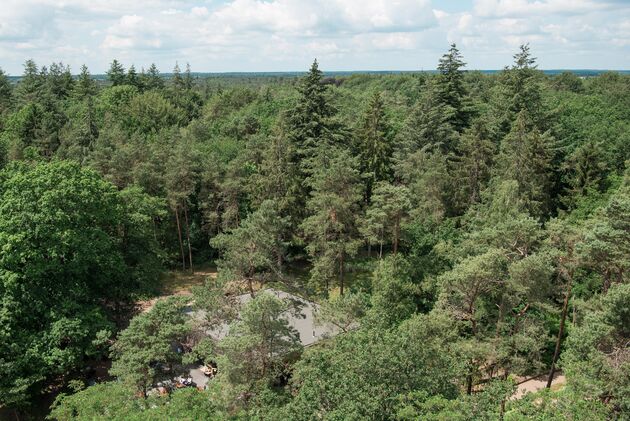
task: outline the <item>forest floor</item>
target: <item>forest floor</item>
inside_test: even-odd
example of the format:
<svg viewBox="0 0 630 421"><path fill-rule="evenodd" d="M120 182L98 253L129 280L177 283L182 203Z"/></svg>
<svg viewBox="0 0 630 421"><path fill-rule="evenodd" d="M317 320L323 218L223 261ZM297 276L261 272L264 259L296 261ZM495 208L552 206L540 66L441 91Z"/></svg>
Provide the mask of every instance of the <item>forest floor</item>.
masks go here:
<svg viewBox="0 0 630 421"><path fill-rule="evenodd" d="M517 385L517 389L513 396L512 394L512 399L520 399L526 395L527 393L531 393L539 391L545 388L547 383L547 375L542 375L537 377L529 379ZM560 372L556 372L553 379L551 389L553 390L557 390L565 384L566 380L565 376Z"/></svg>
<svg viewBox="0 0 630 421"><path fill-rule="evenodd" d="M137 302L137 307L140 312L145 312L151 309L159 299L178 295L187 296L192 294L191 289L195 286L199 286L203 285L207 278L215 278L217 275L217 269L215 265L208 263L203 263L195 267L193 272L181 270L173 270L165 273L160 280L161 284L158 293L155 297Z"/></svg>

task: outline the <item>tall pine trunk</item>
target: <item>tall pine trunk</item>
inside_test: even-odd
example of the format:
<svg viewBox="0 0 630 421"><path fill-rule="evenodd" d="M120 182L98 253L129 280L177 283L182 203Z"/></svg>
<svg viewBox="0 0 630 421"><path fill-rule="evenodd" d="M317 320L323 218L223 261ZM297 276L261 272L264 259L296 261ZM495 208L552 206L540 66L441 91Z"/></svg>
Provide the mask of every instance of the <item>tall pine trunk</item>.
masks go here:
<svg viewBox="0 0 630 421"><path fill-rule="evenodd" d="M399 241L400 233L400 216L397 216L395 221L394 234L393 253L395 257L397 254Z"/></svg>
<svg viewBox="0 0 630 421"><path fill-rule="evenodd" d="M346 254L342 252L340 256L339 270L340 290L340 295L342 295L343 297L344 291L344 254Z"/></svg>
<svg viewBox="0 0 630 421"><path fill-rule="evenodd" d="M558 335L556 340L556 344L554 354L552 360L547 382L546 388L550 388L552 384L553 378L555 371L555 365L559 356L562 339L564 332L565 325L568 309L569 298L571 294L572 284L572 276L570 276L564 298L561 318Z"/></svg>
<svg viewBox="0 0 630 421"><path fill-rule="evenodd" d="M380 259L382 259L383 251L383 229L381 229L380 241L379 258Z"/></svg>
<svg viewBox="0 0 630 421"><path fill-rule="evenodd" d="M185 257L183 245L181 228L179 214L179 205L176 205L175 210L175 214L176 218L177 228L179 243L183 270L187 269L186 268L185 263Z"/></svg>
<svg viewBox="0 0 630 421"><path fill-rule="evenodd" d="M188 204L184 203L184 211L185 221L186 235L188 246L189 268L192 274L193 273L194 273L192 257L191 243L190 239L189 226L187 211L187 205Z"/></svg>

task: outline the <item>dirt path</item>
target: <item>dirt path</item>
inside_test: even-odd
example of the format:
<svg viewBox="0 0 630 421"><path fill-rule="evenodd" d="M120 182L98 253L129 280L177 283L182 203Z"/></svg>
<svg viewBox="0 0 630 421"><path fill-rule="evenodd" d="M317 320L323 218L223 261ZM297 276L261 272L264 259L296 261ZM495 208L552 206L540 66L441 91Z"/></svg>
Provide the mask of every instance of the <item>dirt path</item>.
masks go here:
<svg viewBox="0 0 630 421"><path fill-rule="evenodd" d="M512 397L512 399L520 399L528 393L536 392L545 388L547 383L547 375L543 375L525 381L517 385L517 390ZM561 387L566 381L565 376L559 372L555 372L551 388L553 391Z"/></svg>

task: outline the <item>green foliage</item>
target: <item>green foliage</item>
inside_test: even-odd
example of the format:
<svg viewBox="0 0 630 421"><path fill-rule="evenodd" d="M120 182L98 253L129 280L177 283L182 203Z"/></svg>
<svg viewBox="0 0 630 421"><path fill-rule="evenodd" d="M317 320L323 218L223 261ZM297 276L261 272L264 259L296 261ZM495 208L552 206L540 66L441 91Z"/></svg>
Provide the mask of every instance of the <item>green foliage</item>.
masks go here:
<svg viewBox="0 0 630 421"><path fill-rule="evenodd" d="M392 167L391 160L393 152L391 136L391 130L386 119L384 108L384 104L380 93L375 93L370 100L357 133L358 143L358 153L360 165L360 169L362 176L365 180L365 190L366 202L370 202L372 193L372 189L375 183L389 179L391 176Z"/></svg>
<svg viewBox="0 0 630 421"><path fill-rule="evenodd" d="M212 241L213 246L222 251L222 258L218 264L220 274L226 279L239 282L243 281L247 283L250 293L254 294L253 285L254 281L264 282L266 276L279 273L280 267L286 252L286 243L284 237L287 224L287 220L279 215L275 202L268 200L261 204L260 208L248 216L239 227L228 233L217 235Z"/></svg>
<svg viewBox="0 0 630 421"><path fill-rule="evenodd" d="M549 214L552 208L553 170L552 162L554 150L553 139L548 132L542 134L534 127L529 115L526 111L520 111L510 132L504 139L501 145L499 160L500 175L505 179L512 179L518 182L520 196L527 210L534 216L542 217Z"/></svg>
<svg viewBox="0 0 630 421"><path fill-rule="evenodd" d="M317 323L323 325L330 324L337 327L343 332L347 332L351 329L357 327L360 319L365 315L368 305L366 296L361 293L347 293L343 295L338 295L330 298L321 304L315 316Z"/></svg>
<svg viewBox="0 0 630 421"><path fill-rule="evenodd" d="M106 419L125 421L129 420L136 421L155 419L177 419L192 421L201 419L210 420L223 420L228 416L217 407L215 397L209 392L200 392L191 388L177 390L165 397L151 397L147 399L135 398L130 390L123 384L119 382L106 382L91 387L72 395L60 395L55 402L49 418L61 421Z"/></svg>
<svg viewBox="0 0 630 421"><path fill-rule="evenodd" d="M568 377L568 387L582 399L591 400L599 399L609 404L613 412L626 415L630 409L630 363L628 343L630 320L630 311L627 305L630 299L630 284L613 285L606 295L593 300L592 308L587 309L580 324L570 332L565 350L561 358L561 365Z"/></svg>
<svg viewBox="0 0 630 421"><path fill-rule="evenodd" d="M112 185L104 181L94 172L68 162L58 162L50 164L11 165L0 174L0 250L0 280L2 327L0 331L0 359L3 373L1 387L4 404L18 404L24 402L46 376L65 373L78 365L84 357L99 354L99 344L93 342L98 332L111 329L100 305L101 301L120 300L128 294L126 269L117 230L123 219L118 195Z"/></svg>
<svg viewBox="0 0 630 421"><path fill-rule="evenodd" d="M316 171L309 180L312 192L307 204L310 216L305 219L301 226L308 241L306 249L312 260L311 281L314 286L320 289L328 290L332 281L338 276L340 290L343 295L344 287L344 267L346 259L355 255L359 246L359 242L356 238L356 213L361 195L361 190L358 184L359 174L356 168L356 160L343 149L331 148L327 150L322 148L318 153Z"/></svg>
<svg viewBox="0 0 630 421"><path fill-rule="evenodd" d="M160 369L161 365L172 367L173 363L181 362L181 356L176 349L184 340L189 330L187 323L187 314L183 311L188 301L183 297L172 297L166 300L159 300L152 309L132 319L129 327L120 333L112 348L113 361L110 373L146 398L148 388L155 383L161 374Z"/></svg>
<svg viewBox="0 0 630 421"><path fill-rule="evenodd" d="M461 69L466 65L461 54L455 44L451 44L449 51L441 57L437 68L440 74L437 80L439 95L442 103L454 110L450 122L455 129L460 132L467 126L471 111L468 103L467 92L464 82L464 74Z"/></svg>
<svg viewBox="0 0 630 421"><path fill-rule="evenodd" d="M396 396L410 390L423 391L429 395L440 394L449 398L455 396L457 392L452 382L457 376L458 363L452 354L443 351L451 339L454 331L449 320L437 314L414 316L394 330L369 330L363 329L340 336L330 343L309 349L295 367L291 385L295 398L276 416L288 419L311 419L313 414L327 420L389 418L395 416Z"/></svg>
<svg viewBox="0 0 630 421"><path fill-rule="evenodd" d="M219 378L230 389L229 394L232 399L242 400L246 403L259 391L263 389L285 373L286 368L285 363L288 357L301 352L301 346L298 333L294 328L290 327L283 314L292 310L288 301L282 300L267 292L261 292L242 307L239 319L229 325L229 334L218 344L218 363L221 368Z"/></svg>
<svg viewBox="0 0 630 421"><path fill-rule="evenodd" d="M568 73L549 78L539 71L527 45L520 48L513 65L496 74L464 71L464 59L454 44L438 62L438 72L324 77L316 61L304 77L209 77L204 80L176 64L172 79L163 78L155 65L141 70L114 61L105 82L82 67L76 80L62 62L40 67L28 60L18 83L0 73L0 305L0 405L24 409L41 391L76 390L85 360L103 358L112 342L116 359L112 371L121 379L60 398L55 414L62 419L204 419L238 417L257 419L485 419L620 418L627 410L626 325L623 287L628 284L628 184L630 77L615 72L582 79ZM217 264L219 273L185 300L198 311L192 319L181 311L184 303L163 304L134 318L114 342L116 326L126 326L133 301L158 292L160 271L177 265L192 272L209 259ZM295 308L255 290L268 281L320 304L318 321L335 325L344 333L313 346L302 359L299 345L284 317ZM164 367L202 361L219 364L218 376L205 392L179 391L167 397L135 398L166 374ZM542 393L520 401L506 400L512 390L509 374L526 375L548 371L556 342L568 385L563 391ZM244 283L255 298L239 315ZM232 326L223 341L206 334ZM177 341L185 341L184 355L172 352Z"/></svg>
<svg viewBox="0 0 630 421"><path fill-rule="evenodd" d="M409 269L405 261L399 257L393 256L380 261L378 266L373 274L372 283L371 310L369 311L370 321L375 324L385 328L397 325L410 317L414 314L416 308L415 301L413 296L416 291L415 287L409 277Z"/></svg>
<svg viewBox="0 0 630 421"><path fill-rule="evenodd" d="M504 412L502 406L507 398L514 392L514 385L509 381L493 381L478 394L461 396L456 399L447 399L440 395L432 396L417 391L401 396L395 419L406 420L441 421L452 420L462 421L491 420L501 419Z"/></svg>
<svg viewBox="0 0 630 421"><path fill-rule="evenodd" d="M119 86L125 84L126 81L125 72L123 65L115 59L111 63L109 70L107 72L108 81L109 80L113 86Z"/></svg>
<svg viewBox="0 0 630 421"><path fill-rule="evenodd" d="M603 278L602 288L604 292L614 283L628 282L628 263L630 259L630 240L628 234L630 227L630 186L627 174L623 185L611 197L608 204L597 212L592 219L587 222L586 227L585 239L579 246L578 251L581 255L585 264L598 272Z"/></svg>
<svg viewBox="0 0 630 421"><path fill-rule="evenodd" d="M401 226L411 207L409 196L409 190L404 186L395 186L385 182L377 183L372 196L372 201L365 213L365 217L360 226L359 230L366 240L369 245L380 244L379 257L382 258L383 250L383 245L386 240L386 235L390 238L394 253L397 253L400 238Z"/></svg>

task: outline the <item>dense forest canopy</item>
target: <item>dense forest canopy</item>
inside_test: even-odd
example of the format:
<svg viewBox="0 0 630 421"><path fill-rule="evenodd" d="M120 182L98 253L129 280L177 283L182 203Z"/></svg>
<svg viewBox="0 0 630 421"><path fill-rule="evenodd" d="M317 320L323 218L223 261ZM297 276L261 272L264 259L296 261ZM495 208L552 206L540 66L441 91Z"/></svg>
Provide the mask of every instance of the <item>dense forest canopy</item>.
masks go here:
<svg viewBox="0 0 630 421"><path fill-rule="evenodd" d="M540 71L527 44L520 48L511 64L496 74L465 71L465 59L454 44L437 63L438 72L325 77L315 60L307 74L299 78L201 79L177 64L168 79L153 65L141 70L113 60L105 83L95 80L84 65L77 77L62 62L40 67L30 59L17 85L0 71L0 413L18 419L42 416L43 396L57 396L49 416L53 419L328 419L473 420L482 419L627 419L630 409L630 76L612 72L583 79L568 71L551 77ZM340 334L306 348L284 317L292 304L263 290L271 286L318 303L317 322L333 324ZM201 361L219 369L204 391L186 388L158 396L150 392L176 366ZM185 295L160 299L147 311L138 312L136 303L159 295L165 272L190 273L211 261L219 271ZM560 369L567 383L512 400L519 379L548 373L550 382ZM110 362L109 380L90 385L89 367ZM229 333L220 340L205 333L229 325ZM239 293L252 297L244 305L238 302Z"/></svg>

